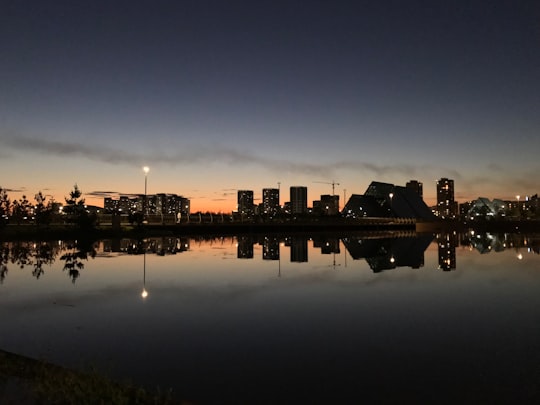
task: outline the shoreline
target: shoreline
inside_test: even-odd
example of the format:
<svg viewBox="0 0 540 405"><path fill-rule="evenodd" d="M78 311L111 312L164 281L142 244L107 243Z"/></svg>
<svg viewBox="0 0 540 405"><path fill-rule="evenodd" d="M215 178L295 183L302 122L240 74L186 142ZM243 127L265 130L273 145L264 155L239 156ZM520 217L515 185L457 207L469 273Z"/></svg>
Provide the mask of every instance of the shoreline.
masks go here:
<svg viewBox="0 0 540 405"><path fill-rule="evenodd" d="M21 239L33 239L92 238L100 239L109 238L142 238L152 236L187 236L210 235L230 235L292 233L337 233L362 232L371 233L383 232L428 233L465 232L471 229L482 232L525 233L540 233L540 220L484 221L467 222L457 221L425 221L381 219L371 219L353 221L338 219L328 219L316 221L309 221L254 223L205 223L161 224L145 224L141 226L135 226L123 223L119 226L105 225L99 225L93 228L83 229L71 225L53 224L46 226L38 226L31 224L20 225L10 224L0 228L0 240Z"/></svg>

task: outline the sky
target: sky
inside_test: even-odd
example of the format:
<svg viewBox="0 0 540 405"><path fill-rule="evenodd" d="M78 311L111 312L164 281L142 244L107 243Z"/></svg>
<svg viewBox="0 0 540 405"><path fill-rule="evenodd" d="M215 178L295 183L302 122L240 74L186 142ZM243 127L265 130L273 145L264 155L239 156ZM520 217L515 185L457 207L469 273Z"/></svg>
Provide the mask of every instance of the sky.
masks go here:
<svg viewBox="0 0 540 405"><path fill-rule="evenodd" d="M236 192L240 189L254 190L257 201L265 188L281 188L281 204L289 200L289 186L307 186L309 202L332 192L332 181L340 198L364 193L371 180L403 185L412 178L423 182L425 203L435 204L436 181L444 176L455 180L456 199L460 202L480 197L511 199L540 192L540 3L536 1L277 1L99 1L4 1L0 18L0 184L13 199L25 194L32 198L39 190L62 202L77 183L88 203L103 206L103 197L144 193L144 165L149 166L147 193L174 193L190 198L192 211L229 212L236 208Z"/></svg>

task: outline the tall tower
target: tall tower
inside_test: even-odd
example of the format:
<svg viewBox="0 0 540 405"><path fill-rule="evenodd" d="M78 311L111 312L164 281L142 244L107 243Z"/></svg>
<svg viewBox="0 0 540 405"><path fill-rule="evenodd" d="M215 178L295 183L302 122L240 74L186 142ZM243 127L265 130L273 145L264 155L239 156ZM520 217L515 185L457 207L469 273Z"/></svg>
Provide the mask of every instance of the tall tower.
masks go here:
<svg viewBox="0 0 540 405"><path fill-rule="evenodd" d="M457 204L454 199L454 180L446 178L441 178L437 183L437 215L442 218L455 218L457 211Z"/></svg>
<svg viewBox="0 0 540 405"><path fill-rule="evenodd" d="M237 203L237 207L238 213L245 215L254 215L254 195L252 190L238 190Z"/></svg>
<svg viewBox="0 0 540 405"><path fill-rule="evenodd" d="M423 197L423 183L416 180L410 180L410 181L406 183L406 188L411 190L418 194L422 199Z"/></svg>
<svg viewBox="0 0 540 405"><path fill-rule="evenodd" d="M265 188L262 190L262 194L263 214L272 216L275 215L279 212L279 189L273 188Z"/></svg>
<svg viewBox="0 0 540 405"><path fill-rule="evenodd" d="M290 186L290 192L291 214L302 214L307 213L307 187L303 186Z"/></svg>

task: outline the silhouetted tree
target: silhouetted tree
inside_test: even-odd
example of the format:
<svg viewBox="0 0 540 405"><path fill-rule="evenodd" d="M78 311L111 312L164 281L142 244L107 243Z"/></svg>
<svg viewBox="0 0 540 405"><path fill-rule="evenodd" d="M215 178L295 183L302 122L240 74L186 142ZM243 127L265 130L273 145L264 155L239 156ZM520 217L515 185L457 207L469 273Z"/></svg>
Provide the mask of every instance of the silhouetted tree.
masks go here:
<svg viewBox="0 0 540 405"><path fill-rule="evenodd" d="M64 211L67 216L68 222L73 223L77 225L81 228L86 229L90 228L94 226L97 219L95 215L89 213L86 208L85 204L85 200L82 196L82 191L79 189L77 184L75 184L74 189L70 192L70 196L65 198L66 204Z"/></svg>
<svg viewBox="0 0 540 405"><path fill-rule="evenodd" d="M19 225L31 215L31 208L32 208L30 203L24 194L19 200L15 200L12 205L12 217L16 222Z"/></svg>
<svg viewBox="0 0 540 405"><path fill-rule="evenodd" d="M1 187L0 188L0 226L7 224L10 213L11 203L6 190Z"/></svg>
<svg viewBox="0 0 540 405"><path fill-rule="evenodd" d="M50 225L52 218L52 214L53 206L51 201L46 206L46 198L40 190L35 196L36 205L34 215L35 213L35 221L37 225Z"/></svg>

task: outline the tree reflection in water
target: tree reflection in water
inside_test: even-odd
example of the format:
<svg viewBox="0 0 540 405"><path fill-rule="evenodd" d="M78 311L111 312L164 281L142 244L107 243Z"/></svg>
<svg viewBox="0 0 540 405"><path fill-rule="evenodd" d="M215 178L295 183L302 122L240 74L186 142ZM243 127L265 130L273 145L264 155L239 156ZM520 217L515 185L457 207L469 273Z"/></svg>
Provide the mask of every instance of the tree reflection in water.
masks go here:
<svg viewBox="0 0 540 405"><path fill-rule="evenodd" d="M9 265L15 265L21 269L28 267L32 267L32 276L38 279L45 274L45 267L53 264L56 258L61 252L66 252L60 256L60 260L65 262L63 270L67 270L69 276L73 283L80 276L80 272L84 267L83 261L96 257L96 252L94 241L86 240L78 240L66 242L40 241L39 242L29 241L3 242L0 246L0 283L3 283L8 273Z"/></svg>
<svg viewBox="0 0 540 405"><path fill-rule="evenodd" d="M76 280L80 275L80 271L85 267L83 261L87 261L90 256L93 259L96 255L96 251L94 241L90 240L78 240L66 243L66 248L67 252L63 254L60 258L64 263L63 270L66 271L74 284Z"/></svg>
<svg viewBox="0 0 540 405"><path fill-rule="evenodd" d="M34 258L33 264L34 268L32 275L38 279L44 274L43 266L46 265L51 266L55 259L55 254L50 242L40 242L35 245Z"/></svg>
<svg viewBox="0 0 540 405"><path fill-rule="evenodd" d="M2 284L6 276L8 271L7 264L9 260L9 256L10 251L8 246L3 244L1 245L0 246L0 284Z"/></svg>
<svg viewBox="0 0 540 405"><path fill-rule="evenodd" d="M264 260L280 260L279 244L283 243L291 248L291 261L308 261L308 240L313 240L313 248L321 248L321 254L340 254L339 246L341 241L352 259L365 259L374 272L404 267L422 268L424 251L435 236L439 250L439 268L446 271L456 269L455 249L459 246L464 246L481 253L498 252L514 248L521 258L520 248L526 248L528 252L540 253L540 235L482 233L472 230L463 234L422 234L410 236L364 235L353 235L331 236L317 235L313 238L297 235L293 237L261 235L235 238L238 244L237 258L253 258L253 246L256 242L262 246ZM6 279L10 264L21 268L32 267L31 275L37 279L45 274L45 268L52 265L59 255L64 269L74 284L88 259L96 257L98 242L90 239L79 239L71 241L24 241L0 242L0 285ZM169 255L189 250L191 239L186 237L179 238L166 236L135 239L102 240L102 251L134 255L143 254ZM224 237L200 236L195 241L223 241Z"/></svg>
<svg viewBox="0 0 540 405"><path fill-rule="evenodd" d="M32 275L39 279L44 273L43 265L52 265L57 255L57 251L55 251L53 242L18 241L14 242L4 243L0 245L0 283L2 283L6 277L8 272L8 265L12 264L22 269L28 266L33 266Z"/></svg>

